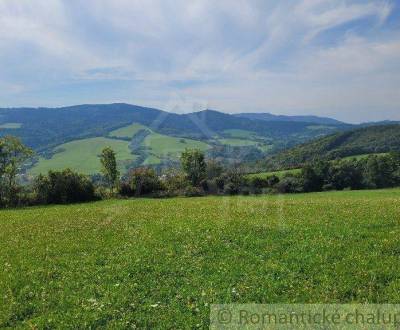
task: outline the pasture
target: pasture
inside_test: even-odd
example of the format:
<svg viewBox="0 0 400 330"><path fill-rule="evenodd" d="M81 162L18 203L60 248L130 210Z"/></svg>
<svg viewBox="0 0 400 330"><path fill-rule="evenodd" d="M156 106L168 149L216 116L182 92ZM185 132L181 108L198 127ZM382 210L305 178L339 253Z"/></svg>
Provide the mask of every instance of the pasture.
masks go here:
<svg viewBox="0 0 400 330"><path fill-rule="evenodd" d="M130 139L131 138L141 130L146 129L144 130L149 130L147 127L136 123L133 123L133 124L126 126L110 132L109 135L110 137L119 138L126 138Z"/></svg>
<svg viewBox="0 0 400 330"><path fill-rule="evenodd" d="M290 174L296 174L301 172L301 169L291 169L287 170L275 171L266 172L254 173L246 175L246 177L250 179L255 178L259 178L264 179L274 175L280 178L281 178L285 175Z"/></svg>
<svg viewBox="0 0 400 330"><path fill-rule="evenodd" d="M205 328L208 324L210 303L352 303L400 303L400 189L376 191L354 191L275 196L219 197L155 199L113 200L77 205L40 207L0 211L0 327L49 328L128 328Z"/></svg>
<svg viewBox="0 0 400 330"><path fill-rule="evenodd" d="M158 164L162 158L167 158L171 159L178 160L181 154L186 148L193 149L198 149L204 151L208 149L209 145L201 141L193 140L191 139L174 137L156 133L152 131L144 140L141 145L146 148L147 157L145 161L145 165Z"/></svg>
<svg viewBox="0 0 400 330"><path fill-rule="evenodd" d="M50 170L61 170L67 167L85 174L94 174L100 172L101 166L99 156L103 148L109 146L116 152L117 160L120 166L120 170L123 171L124 169L122 165L125 161L130 161L134 160L136 156L132 154L129 148L129 142L127 141L106 138L100 137L92 138L77 140L63 144L55 148L56 153L49 159L46 159L40 156L38 163L30 170L31 174L36 175L42 173L46 173Z"/></svg>

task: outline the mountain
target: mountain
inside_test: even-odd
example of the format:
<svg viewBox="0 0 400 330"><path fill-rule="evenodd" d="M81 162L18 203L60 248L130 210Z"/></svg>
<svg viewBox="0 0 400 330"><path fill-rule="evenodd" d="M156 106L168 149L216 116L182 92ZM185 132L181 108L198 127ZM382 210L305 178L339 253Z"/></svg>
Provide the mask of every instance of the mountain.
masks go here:
<svg viewBox="0 0 400 330"><path fill-rule="evenodd" d="M116 150L121 171L134 166L169 166L176 163L181 152L186 148L196 147L205 151L210 155L224 162L250 161L264 158L267 154L311 139L351 128L349 124L317 124L313 122L291 121L269 121L245 118L211 110L185 114L177 114L156 109L120 103L114 104L81 105L57 108L14 108L0 109L0 136L13 135L20 137L24 143L32 148L38 153L31 166L34 173L68 167L90 174L98 172L99 168L98 155L103 147L109 145Z"/></svg>
<svg viewBox="0 0 400 330"><path fill-rule="evenodd" d="M276 154L268 158L266 162L269 169L279 169L300 167L303 163L319 159L330 160L352 156L357 156L366 154L381 153L396 151L400 151L400 124L391 124L387 125L370 126L333 134L294 147Z"/></svg>
<svg viewBox="0 0 400 330"><path fill-rule="evenodd" d="M275 115L268 113L240 113L234 115L238 117L271 122L277 121L286 122L305 122L324 125L341 125L346 123L331 118L314 116L295 116Z"/></svg>

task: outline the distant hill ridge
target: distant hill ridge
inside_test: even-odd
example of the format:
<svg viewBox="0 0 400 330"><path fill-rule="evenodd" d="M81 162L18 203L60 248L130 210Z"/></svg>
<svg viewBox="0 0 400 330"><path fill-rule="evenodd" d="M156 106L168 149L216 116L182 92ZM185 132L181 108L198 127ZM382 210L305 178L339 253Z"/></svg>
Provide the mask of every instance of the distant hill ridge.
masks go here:
<svg viewBox="0 0 400 330"><path fill-rule="evenodd" d="M121 103L114 104L80 105L56 108L0 108L0 126L10 123L17 123L21 127L12 130L6 129L0 129L0 135L13 134L21 137L24 143L37 150L43 150L75 139L107 135L112 130L135 123L151 127L155 131L163 134L201 139L210 139L213 135L223 133L223 131L232 129L249 130L268 138L284 140L304 141L317 136L329 134L334 130L343 129L344 125L329 125L316 130L307 128L312 123L283 121L271 121L257 120L240 117L212 110L208 110L186 114L177 114L151 108Z"/></svg>
<svg viewBox="0 0 400 330"><path fill-rule="evenodd" d="M346 124L334 119L311 116L277 116L269 114L242 114L234 115L213 110L208 110L182 114L168 112L157 109L121 103L113 104L91 104L54 108L14 108L0 109L0 136L11 135L20 137L23 142L38 153L31 167L38 169L68 167L81 171L85 162L87 173L97 170L99 150L106 146L112 146L118 150L120 168L125 169L140 166L169 166L179 161L179 153L186 148L201 146L208 156L230 164L241 162L245 163L265 160L270 155L302 143L307 143L268 159L268 167L292 167L319 155L330 158L373 152L384 152L398 148L400 140L393 125L384 125L387 135L382 134L382 128L367 127L355 134L352 130L363 126ZM147 136L139 135L141 129L152 133ZM116 130L125 134L115 134ZM314 139L318 140L306 144Z"/></svg>
<svg viewBox="0 0 400 330"><path fill-rule="evenodd" d="M276 115L269 113L240 113L234 115L238 117L251 119L267 121L274 121L297 122L305 122L317 124L340 125L345 123L332 118L315 116L296 116L280 115Z"/></svg>

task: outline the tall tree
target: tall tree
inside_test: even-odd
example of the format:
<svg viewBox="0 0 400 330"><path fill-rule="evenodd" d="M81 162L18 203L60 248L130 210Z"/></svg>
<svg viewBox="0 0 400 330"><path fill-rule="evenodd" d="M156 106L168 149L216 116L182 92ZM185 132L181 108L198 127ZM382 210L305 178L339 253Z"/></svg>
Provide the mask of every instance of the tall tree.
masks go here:
<svg viewBox="0 0 400 330"><path fill-rule="evenodd" d="M0 204L5 202L13 203L17 197L17 176L24 162L33 155L33 151L29 148L22 144L18 138L11 136L6 136L0 139Z"/></svg>
<svg viewBox="0 0 400 330"><path fill-rule="evenodd" d="M100 159L102 166L102 167L101 171L107 181L112 193L116 185L119 175L119 171L118 171L115 152L109 147L107 147L102 150L101 156L100 154Z"/></svg>
<svg viewBox="0 0 400 330"><path fill-rule="evenodd" d="M199 186L200 182L206 177L206 165L204 153L197 149L186 149L181 155L181 165L183 170L186 174L188 178L191 182L193 186Z"/></svg>

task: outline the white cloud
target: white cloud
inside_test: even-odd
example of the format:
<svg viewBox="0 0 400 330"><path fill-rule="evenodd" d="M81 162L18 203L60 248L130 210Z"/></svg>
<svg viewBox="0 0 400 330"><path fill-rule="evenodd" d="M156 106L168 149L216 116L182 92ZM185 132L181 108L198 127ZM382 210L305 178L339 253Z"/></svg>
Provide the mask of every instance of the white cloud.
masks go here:
<svg viewBox="0 0 400 330"><path fill-rule="evenodd" d="M47 105L62 100L66 104L85 102L120 101L139 102L173 109L172 100L185 99L184 103L205 104L229 112L246 111L305 112L324 113L331 111L338 116L352 108L365 108L369 105L391 108L400 101L397 95L400 57L400 31L385 29L385 22L395 8L394 1L372 0L305 0L301 1L253 0L222 1L202 0L185 1L181 0L87 0L83 2L76 0L3 0L0 4L0 68L4 85L25 87L15 90L19 98L0 92L11 103L21 103L30 87L35 86L25 101ZM113 84L113 81L131 83L123 92L114 93L110 87L109 95L97 95L97 83ZM343 24L359 21L360 30L341 29ZM49 89L62 95L65 87L76 91L66 97L50 95ZM323 33L338 28L334 42L330 42ZM77 86L81 83L89 84L85 95ZM375 89L377 80L386 87L385 91Z"/></svg>

